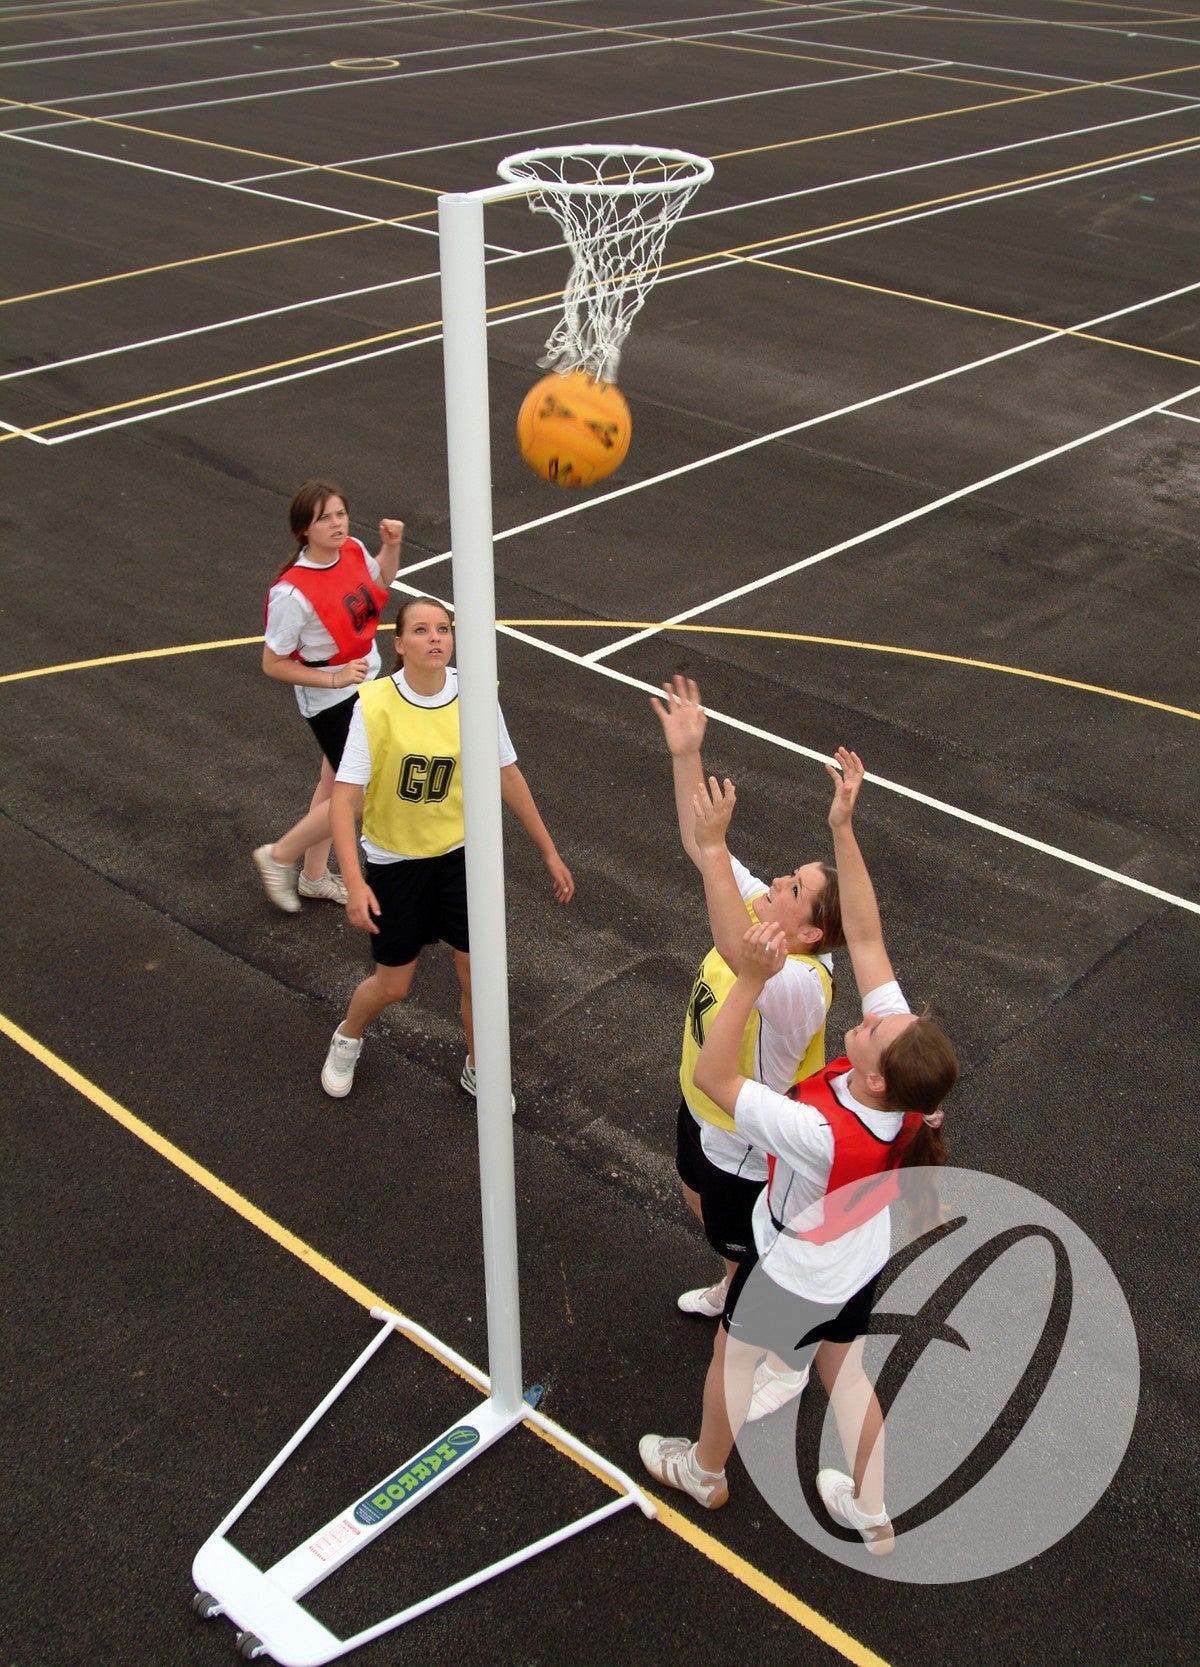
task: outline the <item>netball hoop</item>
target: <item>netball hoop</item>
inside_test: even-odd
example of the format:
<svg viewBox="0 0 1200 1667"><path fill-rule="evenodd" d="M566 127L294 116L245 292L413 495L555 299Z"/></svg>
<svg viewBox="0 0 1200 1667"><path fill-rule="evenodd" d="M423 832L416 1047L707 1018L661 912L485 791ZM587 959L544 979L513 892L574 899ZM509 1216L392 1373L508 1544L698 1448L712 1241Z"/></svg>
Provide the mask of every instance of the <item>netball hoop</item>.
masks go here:
<svg viewBox="0 0 1200 1667"><path fill-rule="evenodd" d="M383 1307L371 1310L382 1329L205 1544L193 1564L198 1616L225 1615L239 1627L238 1650L246 1661L269 1655L285 1667L320 1667L633 1504L653 1518L658 1507L629 1476L534 1410L537 1396L522 1390L504 882L497 716L497 670L487 351L487 303L483 216L486 203L527 194L533 209L556 217L574 257L560 322L548 342L545 363L611 380L633 318L658 274L667 231L713 168L707 160L680 152L591 145L569 150L527 152L500 163L503 185L439 197L445 391L468 899L477 1084L477 1116L488 1343L487 1378L428 1331ZM538 1428L610 1483L618 1498L348 1639L330 1633L300 1602L309 1591L522 1422ZM255 1567L224 1536L347 1386L396 1329L420 1341L487 1391L487 1398L438 1435L421 1440L374 1485L267 1571Z"/></svg>
<svg viewBox="0 0 1200 1667"><path fill-rule="evenodd" d="M504 159L497 169L503 179L526 188L530 209L556 219L573 260L564 295L564 311L538 364L559 371L584 370L599 381L616 382L621 350L634 318L660 271L666 237L697 189L713 175L710 160L686 152L635 146L588 145L524 151Z"/></svg>

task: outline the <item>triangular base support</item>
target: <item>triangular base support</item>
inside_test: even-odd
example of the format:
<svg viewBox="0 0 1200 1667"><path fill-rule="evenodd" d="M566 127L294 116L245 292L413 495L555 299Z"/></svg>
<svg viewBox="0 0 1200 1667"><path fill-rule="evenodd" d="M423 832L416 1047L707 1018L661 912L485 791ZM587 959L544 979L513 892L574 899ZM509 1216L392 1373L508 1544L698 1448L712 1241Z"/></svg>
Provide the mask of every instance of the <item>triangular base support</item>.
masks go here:
<svg viewBox="0 0 1200 1667"><path fill-rule="evenodd" d="M260 1570L224 1537L338 1397L397 1327L487 1387L477 1370L432 1335L403 1317L376 1307L371 1316L383 1322L381 1330L196 1554L191 1573L198 1589L193 1608L205 1619L224 1614L239 1628L238 1650L247 1661L268 1655L283 1667L321 1667L636 1503L650 1518L657 1513L653 1501L624 1473L523 1402L510 1413L489 1398L361 1496L266 1571ZM509 1431L524 1422L536 1425L621 1490L615 1500L351 1637L340 1639L301 1606L300 1599Z"/></svg>

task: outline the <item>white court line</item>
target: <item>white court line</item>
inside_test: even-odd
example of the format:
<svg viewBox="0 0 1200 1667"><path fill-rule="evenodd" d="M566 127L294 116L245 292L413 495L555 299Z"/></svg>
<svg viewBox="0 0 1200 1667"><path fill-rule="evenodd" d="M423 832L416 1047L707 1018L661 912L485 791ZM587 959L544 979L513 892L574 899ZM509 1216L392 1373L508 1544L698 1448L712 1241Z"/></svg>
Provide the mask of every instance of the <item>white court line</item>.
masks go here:
<svg viewBox="0 0 1200 1667"><path fill-rule="evenodd" d="M685 621L762 589L802 570L924 518L956 502L1121 430L1156 414L1166 414L1173 405L1200 394L1200 383L1166 401L1156 402L1117 420L966 485L802 559L670 617L659 627L636 632L584 657L594 663Z"/></svg>
<svg viewBox="0 0 1200 1667"><path fill-rule="evenodd" d="M876 174L835 181L768 198L761 198L712 210L699 210L685 216L686 220L700 220L732 213L738 213L785 201L790 201L810 195L830 192L941 167L1076 137L1085 136L1181 113L1181 108L1150 112L1087 128L1046 135L974 152L928 161ZM323 305L337 299L346 299L379 290L427 280L437 274L433 272L386 284L319 297L250 315L215 321L211 324L94 352L64 361L59 361L0 375L0 382L17 379L148 347L168 344L174 341L279 316L311 306ZM179 170L169 170L123 157L98 157L96 153L81 151L27 135L20 135L18 141L61 153L96 160L112 161L121 165L193 183L255 195L290 206L306 206L364 223L374 223L376 217L308 202L281 194L255 190L237 182L207 180L205 176L191 175ZM902 225L909 217L905 216L816 239L805 237L799 243L776 249L774 253L779 254L871 230L882 229L883 224ZM551 252L558 245L547 245L530 251L515 251L488 243L489 250L499 250L498 256L490 262L520 258L535 258ZM417 232L428 237L437 236L435 227L409 224L395 228ZM957 205L943 205L932 212L948 211L952 207L969 207L973 202L995 200L987 197L970 199ZM718 269L714 266L696 269L693 275ZM1140 158L1118 167L1152 159ZM1066 183L1064 179L1037 184ZM1010 194L1018 194L1021 188L1010 188ZM11 432L20 432L18 427L9 424ZM292 177L286 174L263 177ZM1088 177L1071 174L1065 178ZM422 337L422 342L437 338ZM924 217L919 213L910 218ZM259 386L271 386L268 381ZM357 362L352 359L341 363Z"/></svg>
<svg viewBox="0 0 1200 1667"><path fill-rule="evenodd" d="M1200 425L1200 417L1188 413L1169 410L1162 408L1162 414L1184 421Z"/></svg>
<svg viewBox="0 0 1200 1667"><path fill-rule="evenodd" d="M1043 71L1021 66L957 58L950 61L953 68L961 70L1078 87L1117 90L1122 90L1123 84L1118 80L1114 82L1087 77L1070 76L1057 72ZM787 44L827 50L835 47L839 52L868 53L874 58L891 58L910 59L916 55L875 46L863 46L850 42L831 42L827 40L808 40L803 37L787 36ZM924 4L912 9L926 15L938 9ZM1200 42L1185 38L1178 43L1194 47ZM760 33L756 30L746 30L747 36L754 38ZM1140 86L1123 90L1154 92ZM1064 22L1061 27L1084 27ZM884 21L889 14L880 12L879 17ZM1006 90L997 86L996 91ZM975 16L965 12L964 16Z"/></svg>
<svg viewBox="0 0 1200 1667"><path fill-rule="evenodd" d="M737 38L746 31L739 27L719 31L708 28L690 35L661 34L603 44L615 32L613 28L581 29L570 37L576 44L557 52L552 50L473 62L462 61L410 72L406 70L359 77L354 86L376 85L534 63L549 63L566 58L645 49L651 46ZM341 75L338 80L185 103L108 112L108 120L130 120L147 116L182 112L347 88L347 78ZM462 46L427 48L405 54L401 46L390 54L411 62L424 58L440 58L506 47L562 42L562 34L519 35L506 42L480 41ZM286 69L204 77L137 89L138 96L286 74L312 74L326 67L297 65ZM39 100L66 110L85 103L131 95L120 88L101 92ZM704 25L752 14L719 13L663 23L656 19L637 28L678 30L691 23ZM66 124L60 122L43 122L11 132L43 132ZM393 18L381 13L381 21L410 23L421 20L410 17Z"/></svg>
<svg viewBox="0 0 1200 1667"><path fill-rule="evenodd" d="M1060 330L1037 335L1034 339L847 406L754 438L668 471L525 524L524 530L580 512L633 491L639 491L825 422L967 373L1066 336L1170 301L1199 287L1194 283ZM170 414L341 369L440 340L440 330L430 334L295 371L115 419L107 423L95 423L66 434L48 436L13 427L9 430L41 445L56 446ZM677 282L742 265L742 257L722 257L709 266L663 275L659 283ZM558 312L559 303L552 303L487 321L488 329ZM422 565L431 565L448 557L448 551Z"/></svg>
<svg viewBox="0 0 1200 1667"><path fill-rule="evenodd" d="M435 280L439 274L435 271L415 276L315 297L250 314L221 319L207 324L121 344L0 374L0 384L24 379L116 356L174 344L189 339L253 323L260 323L296 312ZM425 341L440 339L440 330L435 336L420 338Z"/></svg>
<svg viewBox="0 0 1200 1667"><path fill-rule="evenodd" d="M495 543L608 504L611 500L647 489L797 433L920 390L935 383L966 374L1050 342L1172 300L1200 289L1200 282L1156 296L1062 330L1037 336L1032 340L899 387L738 444L638 482L615 489L494 534ZM448 550L405 570L411 572L427 569L450 558ZM1162 405L1151 409L1162 412Z"/></svg>
<svg viewBox="0 0 1200 1667"><path fill-rule="evenodd" d="M0 69L34 67L63 62L75 65L104 57L173 50L189 50L224 44L242 44L248 40L248 34L202 35L197 32L213 28L245 29L254 43L326 31L332 22L344 29L406 21L403 14L388 15L377 5L352 7L319 12L285 14L272 18L272 28L263 29L264 18L226 18L217 22L195 23L93 35L84 40L74 37L16 43L0 49ZM5 59L4 53L71 46L82 48L39 58ZM307 22L294 28L274 27L296 18L306 18ZM431 14L417 14L417 21L425 21ZM177 37L190 34L192 39L182 40Z"/></svg>
<svg viewBox="0 0 1200 1667"><path fill-rule="evenodd" d="M709 111L725 105L812 91L829 87L855 84L876 75L896 75L947 66L953 61L921 59L900 69L862 72L834 79L811 80L776 88L765 88L739 94L613 113L591 119L596 130L623 122L644 120L652 116L673 115L698 110ZM524 128L436 145L344 158L332 164L311 164L300 168L239 177L243 181L257 181L280 177L294 178L297 173L318 170L323 167L355 168L372 164L430 157L459 150L477 150L518 140L524 141L521 148L530 148L529 139L545 140L554 134L577 131L581 125L578 119L534 128Z"/></svg>
<svg viewBox="0 0 1200 1667"><path fill-rule="evenodd" d="M408 72L404 70L366 77L357 84L376 86L392 82L471 73L483 69L502 69L524 64L551 64L564 59L643 49L653 45L702 43L753 36L743 27L721 30L708 29L690 35L665 33L604 45L581 43L585 30L571 38L579 44L561 50L502 57L475 63L462 62ZM171 114L334 90L345 90L347 84L344 76L337 81L169 105L108 112L108 120L131 120L151 115ZM688 23L708 24L736 14L722 14L718 17L684 19L665 24L655 21L639 27L677 31ZM67 107L100 97L120 97L120 90L45 101ZM409 54L410 60L424 56L445 55L447 51L484 50L497 44L489 41L465 48L441 48ZM225 84L220 76L203 81L173 83L141 90L146 94L194 85ZM516 37L504 46L517 46L562 40L560 34ZM14 132L41 132L64 124L46 121ZM811 44L826 51L838 50L838 43L824 40ZM592 31L599 40L613 33L612 29Z"/></svg>
<svg viewBox="0 0 1200 1667"><path fill-rule="evenodd" d="M308 364L297 370L270 377L235 388L224 388L214 393L136 413L104 423L93 424L64 435L46 435L9 424L9 431L43 446L59 446L170 414L211 404L351 367L416 347L435 344L441 340L441 331L437 330L427 336L410 338L403 343L393 343L345 358L318 365ZM561 313L561 299L544 306L513 314L495 323L508 323Z"/></svg>
<svg viewBox="0 0 1200 1667"><path fill-rule="evenodd" d="M39 42L24 42L0 48L0 69L44 66L59 63L77 64L105 57L177 50L186 51L222 44L241 44L249 38L246 34L196 36L188 41L175 38L156 38L139 45L120 45L93 47L94 42L127 42L148 35L163 37L209 28L260 25L252 34L253 43L273 41L299 35L327 32L331 21L337 20L338 30L395 25L419 25L431 19L432 13L390 11L374 6L307 14L300 13L272 19L273 24L289 21L289 17L307 17L310 21L292 28L261 28L263 19L224 19L219 23L181 25L180 30L162 29L133 31L88 37L87 43L74 42L84 50L60 52L37 58L5 59L5 53L71 45L69 38ZM842 13L826 18L806 19L803 26L819 27L844 21L890 17L901 12L924 10L920 5L895 8L884 7L874 11ZM244 74L215 76L175 85L212 85L246 79ZM736 17L742 14L723 12L682 21L688 22L713 22ZM524 12L529 8L516 5L488 5L487 13ZM797 12L837 10L831 3L794 7ZM438 48L442 51L466 51L504 43L494 41L470 46ZM421 56L436 49L416 54L406 54L401 46L371 56ZM299 72L302 66L296 65L289 69L251 73L280 75ZM584 5L588 0L558 0L561 5ZM665 27L663 19L655 18L644 27ZM595 34L613 33L612 28L594 30ZM160 87L141 89L145 91L166 90ZM540 12L553 9L539 4ZM754 35L757 31L748 29L747 34ZM642 27L633 23L626 28ZM553 39L561 36L537 37ZM88 95L101 98L105 94ZM524 16L523 21L534 21Z"/></svg>
<svg viewBox="0 0 1200 1667"><path fill-rule="evenodd" d="M1126 887L1200 915L1200 902L1173 893L1040 840L887 778L869 772L864 779L883 789L975 827ZM820 763L832 762L828 755L706 706L705 710L709 719ZM502 632L553 654L588 666L630 686L653 695L661 695L661 688L571 653L510 627L498 627Z"/></svg>
<svg viewBox="0 0 1200 1667"><path fill-rule="evenodd" d="M341 19L340 27L354 26L344 21L358 14L361 22L379 25L432 22L439 0L422 0L427 9L386 9L379 4L308 12L283 13L270 18L271 27L264 29L265 17L233 18L103 33L88 36L84 42L77 37L61 37L44 41L20 42L0 49L0 53L75 44L86 48L78 54L68 55L72 62L110 53L93 53L87 49L96 43L136 41L148 37L192 35L197 38L182 42L177 39L150 39L145 47L132 50L154 50L179 45L191 47L244 42L248 33L229 36L205 36L200 31L219 28L245 29L256 42L327 29L332 21ZM522 0L486 5L487 15L517 12L519 21L532 21L522 15L530 9ZM585 5L589 0L536 0L538 11L547 12ZM735 12L721 12L681 21L706 22L742 16ZM449 16L473 15L464 5L456 3L443 7ZM787 9L800 12L828 9L824 4L798 5ZM70 15L67 7L51 2L47 9L56 14ZM303 17L305 25L295 29L274 27ZM777 16L774 7L743 15ZM17 7L17 14L23 22L32 15L27 8ZM11 8L0 6L0 23L8 16ZM95 9L89 0L81 9L88 15Z"/></svg>
<svg viewBox="0 0 1200 1667"><path fill-rule="evenodd" d="M650 38L601 46L574 47L557 52L532 53L472 63L457 63L410 72L404 70L357 78L352 84L344 74L337 80L210 99L105 112L104 119L111 121L132 121L155 115L174 116L199 110L208 110L249 103L254 104L295 96L311 97L326 91L344 92L349 89L454 75L465 75L532 64L539 65L569 58L642 50L663 42ZM17 134L44 132L72 124L73 117L66 122L47 121L9 130ZM63 109L96 96L112 97L130 96L121 89L105 94L42 101ZM145 89L150 92L168 91L172 83L159 88ZM560 40L561 36L545 37Z"/></svg>
<svg viewBox="0 0 1200 1667"><path fill-rule="evenodd" d="M921 8L933 16L944 16L972 21L983 20L995 20L1007 25L1018 23L1034 28L1072 30L1083 33L1098 33L1111 39L1123 37L1166 42L1193 47L1197 44L1195 38L1170 36L1122 27L1122 18L1114 17L1113 22L1106 26L1083 19L1072 18L1058 19L1030 17L1024 14L987 11L938 5L928 5ZM1136 23L1139 10L1129 10L1127 21L1131 24ZM1187 15L1177 16L1173 21L1187 22ZM1171 10L1171 6L1164 6L1162 10Z"/></svg>
<svg viewBox="0 0 1200 1667"><path fill-rule="evenodd" d="M684 217L684 222L712 219L751 208L755 209L821 194L1001 155L1049 144L1058 144L1077 137L1089 137L1129 126L1181 115L1193 115L1198 100L1171 108L1140 112L1134 115L1075 129L1056 131L966 153L931 159L871 174L847 177L792 191L708 210L693 210Z"/></svg>
<svg viewBox="0 0 1200 1667"><path fill-rule="evenodd" d="M1168 891L1031 836L893 780L868 772L864 780L889 792L1004 839L1153 898L1200 915L1200 902ZM537 637L520 628L498 625L498 633L583 669L594 672L649 695L661 696L661 686L652 684ZM827 753L798 743L706 705L708 719L823 765L833 761ZM421 592L399 583L399 574L392 588L415 595ZM407 573L419 570L415 567L403 570Z"/></svg>
<svg viewBox="0 0 1200 1667"><path fill-rule="evenodd" d="M856 237L911 225L926 219L988 205L1026 195L1182 157L1200 149L1200 141L1192 142L1186 139L1157 146L1147 155L1128 157L1094 168L1082 169L1067 165L1068 172L1052 172L1052 177L1033 181L1027 184L1009 184L993 190L984 188L978 193L950 202L938 202L928 208L889 216L885 209L866 224L855 225L820 235L801 234L790 242L764 244L736 258L765 260Z"/></svg>
<svg viewBox="0 0 1200 1667"><path fill-rule="evenodd" d="M434 238L438 235L436 225L416 224L399 215L393 219L255 187L211 178L144 162L133 158L91 151L37 136L36 130L15 131L0 134L0 140L6 139L84 161L119 166L215 191L227 190L261 200L301 210L305 209L357 223L385 226L399 232L407 232ZM71 127L76 128L84 124L86 119L80 117ZM428 213L432 219L435 211L431 203Z"/></svg>

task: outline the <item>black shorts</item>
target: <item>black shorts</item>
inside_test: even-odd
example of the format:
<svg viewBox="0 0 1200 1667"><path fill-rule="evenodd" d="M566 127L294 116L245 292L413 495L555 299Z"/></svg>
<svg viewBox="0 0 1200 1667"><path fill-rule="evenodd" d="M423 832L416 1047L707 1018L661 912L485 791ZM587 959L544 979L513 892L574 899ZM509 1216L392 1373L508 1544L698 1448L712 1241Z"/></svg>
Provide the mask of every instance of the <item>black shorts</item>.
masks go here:
<svg viewBox="0 0 1200 1667"><path fill-rule="evenodd" d="M754 1248L751 1218L753 1207L766 1182L737 1176L722 1170L709 1159L702 1149L700 1128L685 1102L681 1099L677 1123L676 1169L685 1186L699 1195L705 1236L712 1247L723 1258L737 1262Z"/></svg>
<svg viewBox="0 0 1200 1667"><path fill-rule="evenodd" d="M358 693L356 688L349 696L317 713L307 720L324 754L335 770L340 764L353 714L358 703Z"/></svg>
<svg viewBox="0 0 1200 1667"><path fill-rule="evenodd" d="M442 940L463 953L469 952L465 852L462 847L441 856L380 864L367 861L364 875L380 906L379 932L369 938L375 963L391 967L404 966L415 960L424 946Z"/></svg>
<svg viewBox="0 0 1200 1667"><path fill-rule="evenodd" d="M841 1305L820 1304L795 1294L774 1283L760 1266L756 1251L741 1262L731 1281L721 1322L732 1338L759 1348L772 1350L797 1370L808 1363L822 1340L846 1345L867 1334L881 1270Z"/></svg>

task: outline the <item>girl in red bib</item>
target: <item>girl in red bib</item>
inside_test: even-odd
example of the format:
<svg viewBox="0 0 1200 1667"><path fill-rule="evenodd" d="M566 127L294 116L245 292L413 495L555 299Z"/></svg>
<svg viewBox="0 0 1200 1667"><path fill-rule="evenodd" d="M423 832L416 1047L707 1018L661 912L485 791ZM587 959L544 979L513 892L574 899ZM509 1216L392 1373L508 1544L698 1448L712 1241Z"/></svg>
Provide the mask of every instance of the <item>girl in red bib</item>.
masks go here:
<svg viewBox="0 0 1200 1667"><path fill-rule="evenodd" d="M302 896L346 904L343 878L329 871L329 801L357 696L358 685L379 675L380 659L374 636L398 567L404 524L397 519L380 520L380 554L373 558L358 539L350 536L346 495L333 483L310 479L297 490L289 508L289 523L298 549L279 569L267 595L264 624L263 672L270 678L293 685L301 715L306 718L324 755L319 780L306 815L282 837L257 848L253 857L269 899L286 912L299 911ZM304 856L298 883L294 864Z"/></svg>
<svg viewBox="0 0 1200 1667"><path fill-rule="evenodd" d="M651 1474L713 1509L729 1498L724 1467L750 1405L756 1367L768 1349L791 1358L800 1390L812 1358L827 1391L853 1474L824 1469L817 1477L818 1492L834 1521L857 1531L874 1554L890 1551L895 1541L883 1498L883 1419L861 1361L876 1283L891 1251L888 1204L902 1185L899 1172L945 1163L940 1107L958 1075L954 1051L939 1025L910 1011L886 953L874 891L850 823L864 768L855 754L839 748L836 768L826 766L838 787L829 816L839 877L843 928L864 1010L863 1022L845 1033L845 1055L783 1095L742 1075L737 1066L742 1028L764 984L782 966L787 949L774 923L754 925L745 935L737 981L707 1033L694 1076L701 1089L734 1117L738 1132L771 1155L770 1177L753 1211L754 1253L742 1262L732 1282L707 1378L700 1439L647 1435L638 1448ZM937 1224L932 1210L919 1229Z"/></svg>

